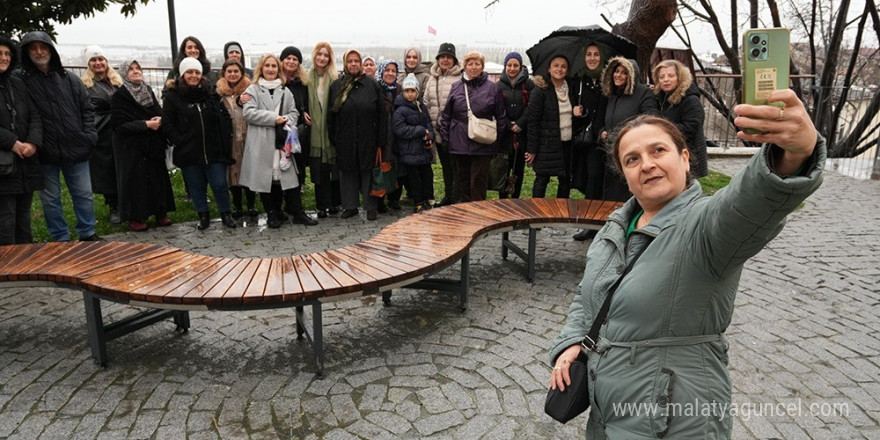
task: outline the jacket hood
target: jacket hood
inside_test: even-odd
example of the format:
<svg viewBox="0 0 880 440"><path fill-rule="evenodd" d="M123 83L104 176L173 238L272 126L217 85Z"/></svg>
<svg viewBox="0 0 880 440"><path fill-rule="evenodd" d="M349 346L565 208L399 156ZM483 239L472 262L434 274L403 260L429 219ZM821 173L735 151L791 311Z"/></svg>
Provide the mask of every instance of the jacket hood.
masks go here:
<svg viewBox="0 0 880 440"><path fill-rule="evenodd" d="M654 92L663 100L667 101L672 104L675 105L679 104L686 95L691 94L695 94L699 95L699 91L693 81L692 77L689 73L685 75L679 72L678 76L679 80L678 86L671 92L667 94L660 89L660 87L655 87Z"/></svg>
<svg viewBox="0 0 880 440"><path fill-rule="evenodd" d="M615 57L610 59L602 75L602 86L603 94L610 96L615 94L613 84L613 76L614 72L618 66L622 66L626 69L628 76L627 81L623 89L622 93L619 92L616 94L629 95L633 93L638 72L634 62L628 59L621 57Z"/></svg>
<svg viewBox="0 0 880 440"><path fill-rule="evenodd" d="M36 66L30 58L28 52L28 48L31 43L38 42L43 42L49 46L52 54L50 60L50 71L64 72L60 56L51 38L46 32L40 31L32 31L23 36L21 44L21 53L25 55L21 57L21 67L27 72L33 72L38 70Z"/></svg>
<svg viewBox="0 0 880 440"><path fill-rule="evenodd" d="M447 71L445 75L442 74L438 63L434 63L430 68L429 72L433 77L438 78L442 76L456 76L460 75L463 69L457 62L449 69Z"/></svg>
<svg viewBox="0 0 880 440"><path fill-rule="evenodd" d="M5 37L0 37L0 45L8 47L11 53L11 58L9 66L5 72L0 73L0 79L8 78L17 66L19 59L18 46L15 41Z"/></svg>
<svg viewBox="0 0 880 440"><path fill-rule="evenodd" d="M509 78L505 71L500 76L500 81L511 86L511 88L515 88L527 80L529 75L527 66L522 65L521 69L519 73L516 78Z"/></svg>
<svg viewBox="0 0 880 440"><path fill-rule="evenodd" d="M228 59L228 51L229 47L233 45L237 45L241 50L241 60L242 66L244 63L245 58L246 59L244 51L243 53L243 48L241 44L236 41L229 41L231 42L227 42L224 46L223 51L224 60Z"/></svg>

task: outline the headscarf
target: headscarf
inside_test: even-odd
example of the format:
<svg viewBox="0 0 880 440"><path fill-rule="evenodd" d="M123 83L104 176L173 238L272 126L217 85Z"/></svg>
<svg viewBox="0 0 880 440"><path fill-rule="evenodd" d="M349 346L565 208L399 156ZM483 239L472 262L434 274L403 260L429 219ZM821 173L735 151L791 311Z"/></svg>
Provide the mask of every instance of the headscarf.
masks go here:
<svg viewBox="0 0 880 440"><path fill-rule="evenodd" d="M405 50L404 55L404 69L405 73L412 73L421 65L422 59L422 55L420 49L417 47L410 47ZM415 51L418 58L418 61L415 67L411 69L407 67L405 61L407 56L410 51ZM400 71L399 65L398 68Z"/></svg>
<svg viewBox="0 0 880 440"><path fill-rule="evenodd" d="M586 76L594 80L599 80L601 76L604 69L605 63L607 60L606 55L604 49L600 44L593 42L589 42L584 45L584 49L592 45L596 46L599 50L600 54L600 62L597 68L591 70L585 65L577 74L578 77L582 77Z"/></svg>
<svg viewBox="0 0 880 440"><path fill-rule="evenodd" d="M392 64L396 66L399 71L399 64L391 59L385 59L380 62L375 73L375 78L383 89L384 90L394 92L397 88L396 75L395 80L392 84L388 84L383 80L383 76L384 72L388 65Z"/></svg>
<svg viewBox="0 0 880 440"><path fill-rule="evenodd" d="M123 80L123 85L130 93L138 104L144 107L152 106L154 103L152 94L150 90L150 86L142 80L136 83L132 81L128 78L128 72L131 65L136 63L140 68L140 63L135 60L125 60L120 65L120 72L122 72Z"/></svg>
<svg viewBox="0 0 880 440"><path fill-rule="evenodd" d="M340 91L337 95L331 108L331 112L338 112L348 97L350 92L354 87L354 83L363 76L363 70L361 69L357 75L348 72L347 65L347 59L349 55L353 53L358 55L359 58L363 59L359 51L351 49L344 53L343 60L344 67L343 68L344 74L342 78L342 87Z"/></svg>

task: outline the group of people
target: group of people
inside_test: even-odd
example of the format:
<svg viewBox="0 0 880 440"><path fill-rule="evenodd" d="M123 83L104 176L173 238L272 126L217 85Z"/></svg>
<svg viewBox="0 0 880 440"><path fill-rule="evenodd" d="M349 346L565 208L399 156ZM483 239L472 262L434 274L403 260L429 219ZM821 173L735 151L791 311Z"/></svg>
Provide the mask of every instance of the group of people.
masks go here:
<svg viewBox="0 0 880 440"><path fill-rule="evenodd" d="M696 176L705 175L705 141L702 135L702 107L688 70L679 63L668 61L654 69L654 93L638 81L638 68L630 59L607 59L600 45L585 46L585 69L572 75L569 60L561 55L552 60L548 71L531 78L520 54L508 53L499 82L493 82L484 70L486 61L480 52L469 52L459 61L454 44L442 43L432 63L423 63L419 48L406 48L402 63L387 59L379 62L352 49L343 54L341 74L336 70L334 49L326 42L317 43L311 54L312 68L306 71L301 50L293 46L262 56L252 70L245 67L243 46L233 40L224 46L224 64L214 72L202 42L191 36L184 39L163 90L161 105L137 60L127 60L114 70L99 46L87 46L82 57L88 68L80 81L61 66L60 58L48 34L37 31L24 35L20 73L12 76L17 50L12 40L2 40L10 61L0 65L5 100L19 108L14 118L30 117L31 121L3 121L17 166L16 185L3 185L2 221L18 234L2 242L29 242L29 194L39 189L50 236L58 242L71 239L62 212L59 174L63 174L72 198L80 240L97 240L92 193L104 195L112 223L126 222L132 231L147 231L150 216L160 227L172 224L168 214L176 208L166 167L166 151L182 172L187 192L198 214L198 230L211 226L209 186L222 224L232 229L243 215L256 216L257 193L267 214L267 226L278 229L285 221L307 225L318 224L303 208L302 197L307 168L314 187L317 217L355 217L362 206L369 221L390 209L399 210L404 188L416 212L453 203L486 199L491 162L500 152L509 157L508 172L516 176L514 185L499 190L501 198L520 196L526 164L535 167L532 197L544 197L551 177L558 178L557 197L567 197L573 187L589 198L624 200L630 195L624 180L612 173L603 147L608 134L624 121L642 113L660 113L679 125L698 161ZM391 163L398 186L381 197L373 196L373 171L382 161ZM495 141L473 140L469 129L470 117L485 119L495 126ZM444 197L435 198L431 164L440 161Z"/></svg>

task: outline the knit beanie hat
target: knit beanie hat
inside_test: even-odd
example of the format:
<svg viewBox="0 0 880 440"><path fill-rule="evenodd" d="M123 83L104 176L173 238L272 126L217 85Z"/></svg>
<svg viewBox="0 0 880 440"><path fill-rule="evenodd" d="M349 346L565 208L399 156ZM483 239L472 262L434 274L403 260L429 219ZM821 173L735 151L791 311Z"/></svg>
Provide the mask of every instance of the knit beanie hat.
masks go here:
<svg viewBox="0 0 880 440"><path fill-rule="evenodd" d="M281 53L280 60L282 61L290 55L294 55L299 61L301 63L303 62L303 58L302 53L297 47L292 46L288 46L283 49Z"/></svg>
<svg viewBox="0 0 880 440"><path fill-rule="evenodd" d="M410 72L404 79L402 83L403 87L403 90L413 89L418 90L419 86L418 79Z"/></svg>
<svg viewBox="0 0 880 440"><path fill-rule="evenodd" d="M91 58L100 57L106 58L103 50L100 46L94 45L90 45L85 48L82 53L83 60L86 64Z"/></svg>
<svg viewBox="0 0 880 440"><path fill-rule="evenodd" d="M522 66L523 62L522 56L519 53L514 51L507 54L504 59L503 65L506 66L506 65L510 59L516 59Z"/></svg>
<svg viewBox="0 0 880 440"><path fill-rule="evenodd" d="M240 54L243 53L241 46L237 44L231 44L227 46L226 51L226 53L227 57L229 53L233 51L238 51Z"/></svg>
<svg viewBox="0 0 880 440"><path fill-rule="evenodd" d="M178 71L181 75L186 72L190 70L196 70L202 74L202 66L199 60L191 57L187 57L180 61L178 68Z"/></svg>
<svg viewBox="0 0 880 440"><path fill-rule="evenodd" d="M452 57L457 61L456 52L455 46L451 43L446 42L441 44L435 59L439 59L442 55L448 55Z"/></svg>

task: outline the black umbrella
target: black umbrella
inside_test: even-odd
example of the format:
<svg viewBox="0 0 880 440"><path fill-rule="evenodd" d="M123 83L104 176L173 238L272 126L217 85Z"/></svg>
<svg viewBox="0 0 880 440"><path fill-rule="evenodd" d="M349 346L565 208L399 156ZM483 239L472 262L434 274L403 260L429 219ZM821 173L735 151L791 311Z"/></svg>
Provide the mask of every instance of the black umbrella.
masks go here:
<svg viewBox="0 0 880 440"><path fill-rule="evenodd" d="M602 49L604 56L603 63L612 57L620 55L627 58L636 59L637 47L627 39L606 30L597 25L583 27L563 26L538 42L527 51L534 74L546 74L551 59L558 55L564 55L572 64L569 70L569 76L573 76L585 67L584 55L586 46L590 44L596 44Z"/></svg>

